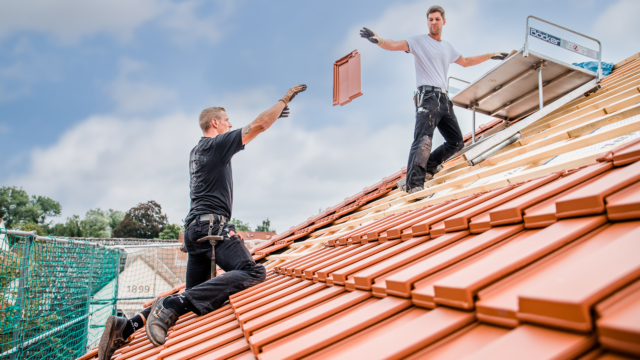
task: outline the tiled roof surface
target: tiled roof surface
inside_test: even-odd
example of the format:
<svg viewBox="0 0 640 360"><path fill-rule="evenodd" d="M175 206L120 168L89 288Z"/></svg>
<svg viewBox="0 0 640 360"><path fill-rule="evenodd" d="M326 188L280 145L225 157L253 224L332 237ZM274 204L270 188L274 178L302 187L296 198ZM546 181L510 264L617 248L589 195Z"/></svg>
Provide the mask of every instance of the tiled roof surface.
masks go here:
<svg viewBox="0 0 640 360"><path fill-rule="evenodd" d="M206 316L186 315L172 328L165 346L152 349L142 331L116 355L116 359L477 359L629 359L640 356L640 138L640 73L640 58L618 67L597 92L572 102L524 131L522 139L479 165L470 166L459 158L450 160L422 192L408 195L395 189L395 181L405 175L401 171L280 235L253 255L264 260L269 273L267 281L231 296L229 304ZM82 358L95 358L95 351Z"/></svg>

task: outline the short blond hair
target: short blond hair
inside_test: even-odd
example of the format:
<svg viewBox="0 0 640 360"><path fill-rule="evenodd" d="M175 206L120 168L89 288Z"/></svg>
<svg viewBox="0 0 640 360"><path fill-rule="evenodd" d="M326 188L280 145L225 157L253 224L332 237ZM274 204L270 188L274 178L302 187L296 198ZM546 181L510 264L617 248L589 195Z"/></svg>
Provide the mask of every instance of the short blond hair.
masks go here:
<svg viewBox="0 0 640 360"><path fill-rule="evenodd" d="M221 113L227 111L222 107L211 107L203 110L199 118L199 124L203 132L208 131L211 126L211 119L215 118L218 120L220 120Z"/></svg>

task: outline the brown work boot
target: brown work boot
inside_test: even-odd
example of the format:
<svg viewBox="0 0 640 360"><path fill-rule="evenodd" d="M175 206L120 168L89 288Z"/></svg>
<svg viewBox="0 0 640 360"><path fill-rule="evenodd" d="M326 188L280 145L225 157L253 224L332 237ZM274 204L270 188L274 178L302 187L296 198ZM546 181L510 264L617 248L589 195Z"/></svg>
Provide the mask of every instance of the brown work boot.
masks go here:
<svg viewBox="0 0 640 360"><path fill-rule="evenodd" d="M124 345L126 341L123 337L123 331L127 323L127 319L122 317L117 317L112 315L108 317L99 345L98 352L98 360L107 360L111 358L115 351Z"/></svg>
<svg viewBox="0 0 640 360"><path fill-rule="evenodd" d="M165 343L167 331L177 320L179 316L174 310L170 309L164 308L164 300L170 296L166 296L159 299L154 300L153 304L152 304L149 316L145 324L146 333L149 340L154 346L160 346Z"/></svg>

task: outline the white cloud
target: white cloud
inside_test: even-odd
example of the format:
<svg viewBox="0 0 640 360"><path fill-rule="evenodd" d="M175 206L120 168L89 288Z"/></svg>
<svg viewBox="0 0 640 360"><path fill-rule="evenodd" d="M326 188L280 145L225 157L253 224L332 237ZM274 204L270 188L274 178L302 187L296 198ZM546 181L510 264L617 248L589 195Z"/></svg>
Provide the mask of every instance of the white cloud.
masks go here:
<svg viewBox="0 0 640 360"><path fill-rule="evenodd" d="M118 75L114 81L107 87L107 92L116 104L116 111L123 113L136 113L159 108L164 106L176 99L176 92L158 85L154 85L140 80L136 80L136 75L146 67L143 63L130 59L125 58L120 60L120 70Z"/></svg>
<svg viewBox="0 0 640 360"><path fill-rule="evenodd" d="M74 43L84 38L102 34L114 37L123 42L130 41L138 27L150 21L157 21L159 26L167 29L177 41L200 39L213 43L219 39L221 31L214 20L221 20L216 14L201 16L198 11L204 1L196 0L177 2L166 0L94 0L90 1L74 0L40 1L34 0L8 0L0 2L0 40L18 32L31 32L47 34L64 43ZM228 9L230 5L224 3L224 9Z"/></svg>

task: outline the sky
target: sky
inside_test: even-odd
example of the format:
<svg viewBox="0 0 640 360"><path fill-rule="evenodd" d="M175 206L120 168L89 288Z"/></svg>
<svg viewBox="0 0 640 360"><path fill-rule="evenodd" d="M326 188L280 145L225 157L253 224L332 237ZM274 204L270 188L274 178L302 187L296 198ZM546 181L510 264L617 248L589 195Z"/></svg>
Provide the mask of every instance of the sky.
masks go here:
<svg viewBox="0 0 640 360"><path fill-rule="evenodd" d="M405 0L329 1L169 0L56 0L5 0L0 3L0 186L19 186L30 194L50 197L60 202L64 213L52 221L61 222L74 213L82 216L91 208L127 210L139 203L154 200L161 204L171 223L181 224L189 210L188 156L202 134L197 123L200 110L212 106L224 106L235 129L245 126L280 99L290 87L303 83L309 87L290 104L291 117L279 120L233 158L234 190L233 216L255 226L268 217L279 233L334 205L405 166L413 134L415 73L412 55L401 52L386 52L358 36L363 25L377 32L381 37L399 40L428 32L425 11L435 3ZM442 37L464 56L516 50L524 46L525 18L531 14L598 39L603 43L603 61L615 63L640 51L640 24L635 17L640 11L640 1L552 0L529 1L485 0L441 0L447 21ZM343 106L332 106L332 62L356 49L362 54L362 96ZM448 75L472 81L498 64L494 60L470 68L452 65ZM569 63L589 60L530 38L531 48ZM597 44L533 20L534 27L597 50ZM467 110L455 109L463 133L471 132L471 114ZM491 120L478 115L477 124ZM434 146L443 142L436 134Z"/></svg>

